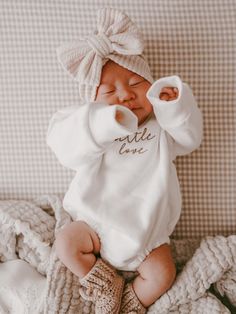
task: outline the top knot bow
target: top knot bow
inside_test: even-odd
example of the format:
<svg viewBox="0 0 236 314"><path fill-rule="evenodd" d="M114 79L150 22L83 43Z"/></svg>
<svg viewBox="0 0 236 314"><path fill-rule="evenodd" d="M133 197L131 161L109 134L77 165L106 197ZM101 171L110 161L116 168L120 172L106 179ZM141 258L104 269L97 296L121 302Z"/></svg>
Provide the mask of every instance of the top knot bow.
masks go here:
<svg viewBox="0 0 236 314"><path fill-rule="evenodd" d="M112 59L112 56L121 55L127 56L134 55L138 55L142 54L143 48L143 41L140 33L137 27L126 14L119 10L111 8L104 8L99 11L97 17L97 30L92 34L86 37L82 40L78 40L64 45L57 50L59 62L62 64L63 68L67 71L81 84L92 86L98 86L100 82L102 68L107 59Z"/></svg>

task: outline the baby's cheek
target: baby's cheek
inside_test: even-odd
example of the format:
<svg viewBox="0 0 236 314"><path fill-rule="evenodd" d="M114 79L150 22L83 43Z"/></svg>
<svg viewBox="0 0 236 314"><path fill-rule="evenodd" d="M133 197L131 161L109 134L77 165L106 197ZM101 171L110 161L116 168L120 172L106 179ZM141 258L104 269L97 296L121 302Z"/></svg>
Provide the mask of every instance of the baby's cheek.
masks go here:
<svg viewBox="0 0 236 314"><path fill-rule="evenodd" d="M109 101L108 97L104 96L105 95L100 95L98 94L95 100L96 102L100 102L109 104Z"/></svg>
<svg viewBox="0 0 236 314"><path fill-rule="evenodd" d="M145 99L143 103L144 103L144 109L149 113L151 113L153 111L153 107L149 100L145 97Z"/></svg>

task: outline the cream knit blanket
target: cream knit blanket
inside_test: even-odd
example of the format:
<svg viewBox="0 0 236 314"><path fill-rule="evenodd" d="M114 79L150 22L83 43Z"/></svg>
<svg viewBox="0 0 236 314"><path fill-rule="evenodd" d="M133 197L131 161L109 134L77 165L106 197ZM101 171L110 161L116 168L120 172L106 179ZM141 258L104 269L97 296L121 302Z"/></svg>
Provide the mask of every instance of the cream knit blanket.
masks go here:
<svg viewBox="0 0 236 314"><path fill-rule="evenodd" d="M0 263L18 258L26 261L47 278L47 286L44 307L40 313L48 314L63 313L94 313L94 308L92 304L83 300L79 294L79 279L69 271L56 257L53 245L55 232L65 224L70 222L70 218L63 209L61 200L58 196L46 195L31 202L23 201L0 201ZM175 260L179 270L177 278L171 289L166 293L149 308L148 313L203 314L230 313L229 309L216 296L227 298L227 304L231 309L231 313L236 313L236 265L236 234L228 237L219 236L206 238L201 241L179 240L172 240L172 247ZM123 273L127 281L134 273Z"/></svg>

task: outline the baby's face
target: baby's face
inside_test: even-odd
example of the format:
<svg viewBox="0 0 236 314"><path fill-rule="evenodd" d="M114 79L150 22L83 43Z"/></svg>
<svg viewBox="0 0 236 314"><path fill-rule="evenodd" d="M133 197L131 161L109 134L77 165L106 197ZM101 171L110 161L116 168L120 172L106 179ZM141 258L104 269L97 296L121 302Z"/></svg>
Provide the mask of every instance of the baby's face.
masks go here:
<svg viewBox="0 0 236 314"><path fill-rule="evenodd" d="M137 117L139 126L148 117L153 110L153 108L146 96L147 91L151 85L147 80L135 73L121 66L110 60L104 65L102 70L101 81L99 87L98 86L95 102L103 102L112 105L116 104L124 106L131 110Z"/></svg>

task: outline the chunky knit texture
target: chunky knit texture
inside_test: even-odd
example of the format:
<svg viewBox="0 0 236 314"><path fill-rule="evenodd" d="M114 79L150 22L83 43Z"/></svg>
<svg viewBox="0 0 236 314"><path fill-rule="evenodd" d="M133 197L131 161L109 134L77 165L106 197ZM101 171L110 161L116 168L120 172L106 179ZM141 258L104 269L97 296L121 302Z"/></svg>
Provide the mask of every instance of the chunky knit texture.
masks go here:
<svg viewBox="0 0 236 314"><path fill-rule="evenodd" d="M87 275L80 280L81 285L80 292L81 296L86 300L91 301L95 303L95 314L119 314L120 310L121 303L121 299L124 285L124 278L119 275L113 267L105 262L99 257L93 267Z"/></svg>
<svg viewBox="0 0 236 314"><path fill-rule="evenodd" d="M66 43L57 49L58 60L62 67L79 83L79 94L82 101L92 101L95 99L97 87L99 86L102 68L109 59L115 62L131 71L140 75L150 82L154 82L150 70L149 65L142 54L144 47L144 43L140 32L137 27L123 11L112 8L103 8L98 11L97 18L97 28L94 33L87 36L83 39L76 40L70 43Z"/></svg>
<svg viewBox="0 0 236 314"><path fill-rule="evenodd" d="M196 251L193 257L188 261L183 270L179 275L171 289L158 299L152 307L154 314L156 309L160 310L164 313L174 306L176 306L187 303L189 299L194 301L204 296L207 289L209 289L211 284L219 281L224 274L234 267L236 260L236 236L231 236L227 238L219 236L216 237L209 237L202 241L200 246Z"/></svg>
<svg viewBox="0 0 236 314"><path fill-rule="evenodd" d="M39 314L59 314L66 313L70 314L83 313L93 314L95 311L93 302L84 300L79 293L81 286L77 277L68 270L58 259L55 253L54 240L54 233L64 225L70 222L70 216L63 210L61 200L56 196L47 196L41 197L33 202L19 201L0 201L0 262L18 258L25 260L41 273L46 275L47 279L44 300L44 307ZM217 291L228 298L232 305L236 307L236 268L236 234L228 237L220 236L204 238L199 247L199 241L181 240L172 240L171 244L178 269L181 269L172 288L161 297L148 309L147 313L176 314L188 313L195 314L229 314L229 310L212 294L207 290L212 283ZM123 272L122 275L129 281L130 273Z"/></svg>
<svg viewBox="0 0 236 314"><path fill-rule="evenodd" d="M127 283L125 286L123 293L122 299L121 310L121 314L130 314L134 313L141 314L145 314L146 312L146 310L140 302L136 295L132 286L132 283Z"/></svg>

